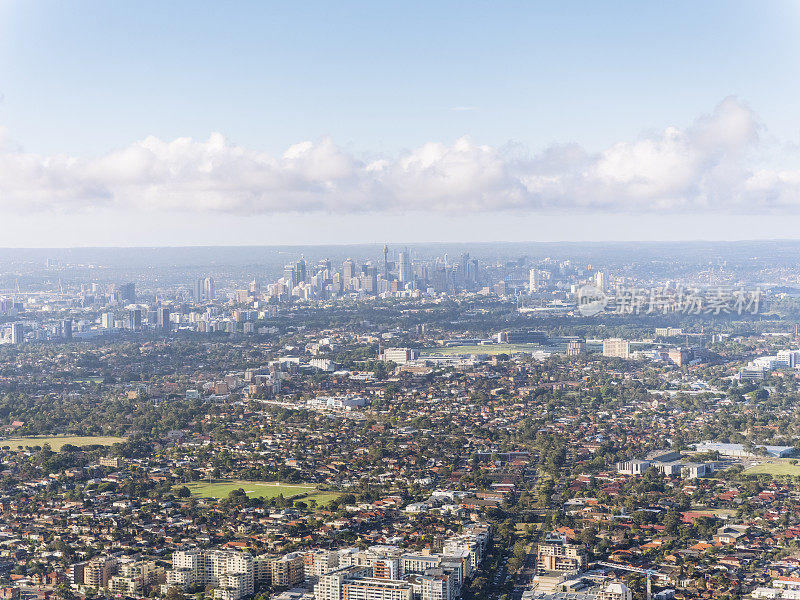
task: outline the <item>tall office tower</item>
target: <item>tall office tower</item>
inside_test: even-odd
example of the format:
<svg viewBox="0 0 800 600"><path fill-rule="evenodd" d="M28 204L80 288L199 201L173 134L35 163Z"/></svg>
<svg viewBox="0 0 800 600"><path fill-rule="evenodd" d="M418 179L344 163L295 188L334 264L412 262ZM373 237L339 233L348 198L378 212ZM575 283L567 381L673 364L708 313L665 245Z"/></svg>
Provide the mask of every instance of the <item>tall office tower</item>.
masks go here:
<svg viewBox="0 0 800 600"><path fill-rule="evenodd" d="M297 285L298 281L297 276L297 272L294 265L286 265L284 269L284 273L283 278L286 284L291 290Z"/></svg>
<svg viewBox="0 0 800 600"><path fill-rule="evenodd" d="M460 268L462 284L462 289L465 291L472 291L473 287L470 275L470 257L469 253L462 253L460 257Z"/></svg>
<svg viewBox="0 0 800 600"><path fill-rule="evenodd" d="M324 270L331 271L332 269L332 264L330 260L331 259L326 258L320 260L317 265L317 270Z"/></svg>
<svg viewBox="0 0 800 600"><path fill-rule="evenodd" d="M334 273L332 277L331 286L331 291L336 294L340 294L344 291L343 281L343 277L341 273Z"/></svg>
<svg viewBox="0 0 800 600"><path fill-rule="evenodd" d="M304 258L301 258L296 264L296 269L297 279L298 283L307 281L307 275L306 262Z"/></svg>
<svg viewBox="0 0 800 600"><path fill-rule="evenodd" d="M259 283L254 279L249 285L249 293L250 295L255 297L261 294L260 293L261 288Z"/></svg>
<svg viewBox="0 0 800 600"><path fill-rule="evenodd" d="M409 252L407 250L399 254L399 269L398 278L400 282L407 283L411 281L413 277Z"/></svg>
<svg viewBox="0 0 800 600"><path fill-rule="evenodd" d="M64 319L61 323L61 337L65 340L72 340L73 326L72 319Z"/></svg>
<svg viewBox="0 0 800 600"><path fill-rule="evenodd" d="M121 305L136 304L136 299L135 284L131 282L120 286L119 291L119 301Z"/></svg>
<svg viewBox="0 0 800 600"><path fill-rule="evenodd" d="M194 301L198 303L203 300L204 286L204 280L201 278L194 281L192 290Z"/></svg>
<svg viewBox="0 0 800 600"><path fill-rule="evenodd" d="M142 326L142 319L141 310L138 308L131 308L128 314L128 321L129 329L136 331L140 331Z"/></svg>
<svg viewBox="0 0 800 600"><path fill-rule="evenodd" d="M437 267L433 273L432 282L434 290L439 293L446 292L448 287L448 271L443 267Z"/></svg>
<svg viewBox="0 0 800 600"><path fill-rule="evenodd" d="M114 317L113 313L108 312L101 315L101 327L104 329L114 329Z"/></svg>
<svg viewBox="0 0 800 600"><path fill-rule="evenodd" d="M606 284L606 276L604 272L599 271L594 274L594 280L595 286L601 290L605 290Z"/></svg>
<svg viewBox="0 0 800 600"><path fill-rule="evenodd" d="M355 264L353 260L349 258L343 262L342 270L343 282L344 289L350 289L351 285L351 281L355 274Z"/></svg>
<svg viewBox="0 0 800 600"><path fill-rule="evenodd" d="M22 323L12 323L11 328L11 344L19 344L23 343L24 339L24 328Z"/></svg>
<svg viewBox="0 0 800 600"><path fill-rule="evenodd" d="M362 270L361 283L361 289L367 293L373 295L377 293L377 285L378 287L377 278L377 267L375 266L365 265Z"/></svg>
<svg viewBox="0 0 800 600"><path fill-rule="evenodd" d="M209 302L215 300L215 283L213 278L209 276L204 279L203 284L203 292L204 300Z"/></svg>
<svg viewBox="0 0 800 600"><path fill-rule="evenodd" d="M479 264L478 259L471 259L470 262L470 280L472 284L472 289L475 290L478 288L479 280Z"/></svg>
<svg viewBox="0 0 800 600"><path fill-rule="evenodd" d="M541 271L535 269L531 269L529 275L529 291L532 293L541 291L543 286L543 279Z"/></svg>
<svg viewBox="0 0 800 600"><path fill-rule="evenodd" d="M383 278L388 281L389 279L389 272L388 251L389 253L388 245L385 244L383 248Z"/></svg>
<svg viewBox="0 0 800 600"><path fill-rule="evenodd" d="M170 328L170 309L167 307L160 307L157 312L157 325L159 329L169 334Z"/></svg>

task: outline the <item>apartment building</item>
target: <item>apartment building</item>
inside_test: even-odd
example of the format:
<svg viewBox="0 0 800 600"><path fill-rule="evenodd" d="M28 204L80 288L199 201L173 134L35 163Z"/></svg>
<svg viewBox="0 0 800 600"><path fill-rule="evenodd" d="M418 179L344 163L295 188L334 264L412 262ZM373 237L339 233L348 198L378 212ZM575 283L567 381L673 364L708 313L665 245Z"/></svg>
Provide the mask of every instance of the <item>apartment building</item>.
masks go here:
<svg viewBox="0 0 800 600"><path fill-rule="evenodd" d="M164 572L164 568L159 565L154 561L148 560L123 559L119 563L118 574L112 576L109 581L108 587L113 593L128 596L142 596L146 594L148 586L153 585Z"/></svg>
<svg viewBox="0 0 800 600"><path fill-rule="evenodd" d="M370 576L372 572L371 567L360 565L348 565L321 576L314 587L314 591L316 600L342 600L342 595L343 583Z"/></svg>
<svg viewBox="0 0 800 600"><path fill-rule="evenodd" d="M321 576L339 568L339 553L336 551L321 549L307 551L303 554L304 568L304 575L306 579L314 581Z"/></svg>
<svg viewBox="0 0 800 600"><path fill-rule="evenodd" d="M616 357L626 359L630 359L630 341L619 338L609 338L603 340L603 356L608 357Z"/></svg>
<svg viewBox="0 0 800 600"><path fill-rule="evenodd" d="M112 557L102 556L97 556L84 563L73 565L73 582L77 585L98 590L106 588L112 576L116 573L117 565L117 559Z"/></svg>
<svg viewBox="0 0 800 600"><path fill-rule="evenodd" d="M270 561L270 582L273 587L292 587L303 582L304 578L304 569L305 557L303 553L297 552L292 552L281 557L275 558Z"/></svg>
<svg viewBox="0 0 800 600"><path fill-rule="evenodd" d="M539 572L562 572L581 571L586 567L587 561L587 554L585 549L582 545L571 544L567 542L566 537L558 540L547 539L544 543L539 544L537 550L537 566Z"/></svg>
<svg viewBox="0 0 800 600"><path fill-rule="evenodd" d="M349 581L342 584L341 600L413 600L413 594L411 586L408 582L397 580L393 580L374 578L370 577Z"/></svg>
<svg viewBox="0 0 800 600"><path fill-rule="evenodd" d="M185 587L195 584L214 586L214 596L216 600L237 600L254 592L254 561L250 554L233 550L211 550L191 549L173 553L173 568L167 572L165 589L172 587Z"/></svg>

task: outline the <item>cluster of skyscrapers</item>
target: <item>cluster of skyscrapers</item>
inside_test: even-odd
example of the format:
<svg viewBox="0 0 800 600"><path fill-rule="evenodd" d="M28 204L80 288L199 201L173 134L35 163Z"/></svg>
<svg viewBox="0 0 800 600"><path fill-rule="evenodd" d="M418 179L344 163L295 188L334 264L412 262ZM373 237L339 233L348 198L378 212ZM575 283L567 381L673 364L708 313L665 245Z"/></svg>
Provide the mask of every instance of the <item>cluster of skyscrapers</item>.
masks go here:
<svg viewBox="0 0 800 600"><path fill-rule="evenodd" d="M478 262L467 253L462 253L456 261L451 261L446 257L430 261L414 261L408 248L398 253L395 260L390 260L388 247L384 246L382 260L360 263L350 259L344 260L340 267L335 267L328 258L310 266L304 258L285 266L283 276L275 283L267 285L267 296L282 299L297 297L308 299L331 298L349 294L361 294L371 296L386 294L425 293L452 293L477 291L482 280Z"/></svg>

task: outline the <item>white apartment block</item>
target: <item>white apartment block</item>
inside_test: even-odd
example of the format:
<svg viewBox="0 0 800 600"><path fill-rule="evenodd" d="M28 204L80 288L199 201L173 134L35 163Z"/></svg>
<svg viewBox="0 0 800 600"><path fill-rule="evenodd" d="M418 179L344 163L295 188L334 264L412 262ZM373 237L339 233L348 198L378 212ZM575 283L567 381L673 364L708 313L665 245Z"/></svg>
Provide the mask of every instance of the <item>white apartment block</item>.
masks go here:
<svg viewBox="0 0 800 600"><path fill-rule="evenodd" d="M119 573L111 577L109 581L108 587L113 593L130 596L142 596L145 592L145 586L152 584L156 581L158 577L164 573L164 569L158 565L155 561L147 560L122 559L119 564Z"/></svg>
<svg viewBox="0 0 800 600"><path fill-rule="evenodd" d="M336 551L321 549L308 551L303 554L304 562L304 573L306 580L315 580L321 576L337 569L340 564L340 554Z"/></svg>
<svg viewBox="0 0 800 600"><path fill-rule="evenodd" d="M413 592L410 584L404 581L375 578L364 578L345 582L342 586L342 596L341 600L413 600Z"/></svg>
<svg viewBox="0 0 800 600"><path fill-rule="evenodd" d="M371 574L371 568L366 566L351 565L342 567L330 573L320 576L318 582L314 587L314 591L316 600L342 600L343 584L348 581L370 576Z"/></svg>
<svg viewBox="0 0 800 600"><path fill-rule="evenodd" d="M190 549L173 553L173 567L167 573L165 588L189 586L195 584L215 586L214 597L218 600L236 600L254 593L254 561L250 554L233 550L212 550Z"/></svg>

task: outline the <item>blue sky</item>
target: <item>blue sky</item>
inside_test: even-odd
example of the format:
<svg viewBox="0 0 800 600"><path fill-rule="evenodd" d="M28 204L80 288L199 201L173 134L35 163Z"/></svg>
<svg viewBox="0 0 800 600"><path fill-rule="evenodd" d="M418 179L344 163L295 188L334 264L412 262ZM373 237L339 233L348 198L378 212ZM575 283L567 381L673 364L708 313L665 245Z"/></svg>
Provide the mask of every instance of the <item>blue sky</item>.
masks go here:
<svg viewBox="0 0 800 600"><path fill-rule="evenodd" d="M800 1L532 2L58 2L0 0L0 151L6 155L5 171L0 161L0 215L9 222L38 223L46 233L12 237L10 245L110 243L93 233L130 214L143 222L162 215L174 225L162 243L190 243L199 230L216 239L220 222L235 230L214 243L253 243L260 234L240 225L243 216L279 243L379 241L388 218L449 223L455 215L464 222L445 232L457 240L503 238L484 229L488 214L499 228L565 213L585 222L608 222L610 239L626 237L630 227L614 229L613 223L660 214L693 214L693 205L703 205L698 222L717 214L741 215L754 202L758 213L778 213L763 233L781 237L797 191L796 170L800 137ZM706 145L708 118L756 132ZM652 166L672 163L686 177L680 186L659 180ZM156 243L162 238L122 231L113 238L124 244ZM707 234L713 237L748 237L753 231L745 226ZM83 233L76 240L56 228L66 223ZM341 240L331 239L330 222L342 221ZM549 151L554 147L575 149L568 160ZM673 139L666 128L676 128L683 141L666 149ZM285 229L297 219L305 225L292 235ZM196 145L169 145L188 136ZM589 195L599 184L604 190L599 200ZM434 242L438 227L422 235ZM207 161L218 171L207 178ZM609 157L618 144L631 145ZM135 145L153 137L159 144ZM210 143L215 131L226 139ZM54 170L53 156L65 161Z"/></svg>

